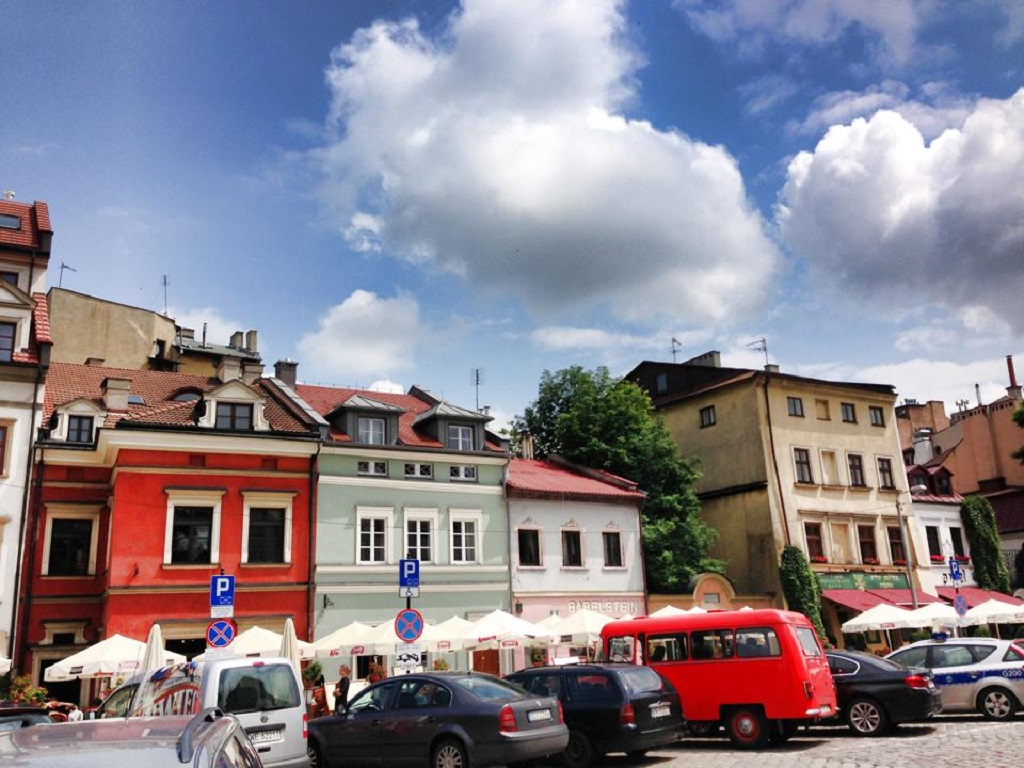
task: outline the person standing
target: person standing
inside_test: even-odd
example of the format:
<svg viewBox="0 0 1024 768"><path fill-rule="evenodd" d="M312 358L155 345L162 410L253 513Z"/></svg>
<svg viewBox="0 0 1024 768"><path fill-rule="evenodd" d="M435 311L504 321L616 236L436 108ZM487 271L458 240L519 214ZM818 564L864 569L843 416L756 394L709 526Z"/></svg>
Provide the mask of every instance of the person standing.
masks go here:
<svg viewBox="0 0 1024 768"><path fill-rule="evenodd" d="M346 665L342 665L339 670L340 677L333 691L334 697L334 708L335 714L343 714L346 708L350 684L350 668Z"/></svg>
<svg viewBox="0 0 1024 768"><path fill-rule="evenodd" d="M67 717L68 722L74 722L83 720L84 714L77 704L72 703L69 711Z"/></svg>

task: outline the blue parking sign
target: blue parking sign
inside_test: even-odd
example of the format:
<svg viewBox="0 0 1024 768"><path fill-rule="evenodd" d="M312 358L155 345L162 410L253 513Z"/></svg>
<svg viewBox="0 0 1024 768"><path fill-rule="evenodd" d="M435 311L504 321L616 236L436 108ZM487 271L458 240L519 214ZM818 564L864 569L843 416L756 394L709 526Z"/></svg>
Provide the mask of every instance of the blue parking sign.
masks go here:
<svg viewBox="0 0 1024 768"><path fill-rule="evenodd" d="M420 587L420 561L417 559L402 559L400 562L400 576L399 587Z"/></svg>
<svg viewBox="0 0 1024 768"><path fill-rule="evenodd" d="M961 568L959 562L955 556L951 556L949 559L949 570L951 579L955 582L961 581L963 577Z"/></svg>
<svg viewBox="0 0 1024 768"><path fill-rule="evenodd" d="M211 607L234 606L235 582L235 576L231 575L215 575L211 576L210 587L210 603Z"/></svg>

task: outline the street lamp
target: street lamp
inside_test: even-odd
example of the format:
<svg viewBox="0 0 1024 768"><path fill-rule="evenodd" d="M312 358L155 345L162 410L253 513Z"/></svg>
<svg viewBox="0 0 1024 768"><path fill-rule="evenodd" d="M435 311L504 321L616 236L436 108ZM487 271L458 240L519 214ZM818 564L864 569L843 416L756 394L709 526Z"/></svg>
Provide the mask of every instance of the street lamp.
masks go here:
<svg viewBox="0 0 1024 768"><path fill-rule="evenodd" d="M915 611L919 606L913 581L910 552L910 539L906 529L902 513L902 501L896 501L897 513L901 539L904 547L906 569L912 600L912 606ZM925 492L929 489L924 485L915 485L910 488L911 495Z"/></svg>

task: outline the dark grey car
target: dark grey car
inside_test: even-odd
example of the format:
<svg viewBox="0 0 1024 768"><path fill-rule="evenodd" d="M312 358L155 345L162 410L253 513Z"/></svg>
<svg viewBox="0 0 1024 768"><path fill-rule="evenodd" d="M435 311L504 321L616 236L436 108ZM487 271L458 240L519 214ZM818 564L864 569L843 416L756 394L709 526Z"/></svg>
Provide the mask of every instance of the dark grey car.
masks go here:
<svg viewBox="0 0 1024 768"><path fill-rule="evenodd" d="M348 768L393 768L399 765L438 768L486 768L547 757L565 750L569 736L556 697L529 695L519 688L489 674L466 672L407 674L383 680L359 692L349 703L346 713L311 720L308 739L312 767L341 766Z"/></svg>

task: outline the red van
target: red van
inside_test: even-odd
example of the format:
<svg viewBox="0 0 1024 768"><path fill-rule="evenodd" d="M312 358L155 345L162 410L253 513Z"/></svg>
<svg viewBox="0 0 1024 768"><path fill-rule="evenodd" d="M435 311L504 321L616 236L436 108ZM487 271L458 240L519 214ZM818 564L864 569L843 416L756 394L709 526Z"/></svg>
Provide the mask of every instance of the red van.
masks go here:
<svg viewBox="0 0 1024 768"><path fill-rule="evenodd" d="M795 733L798 726L836 714L836 691L822 646L809 619L796 612L768 609L764 610L720 611L610 622L602 630L603 651L607 659L648 665L668 679L677 689L685 716L693 731L708 732L724 724L733 743L743 748L758 748L770 741L784 741Z"/></svg>

